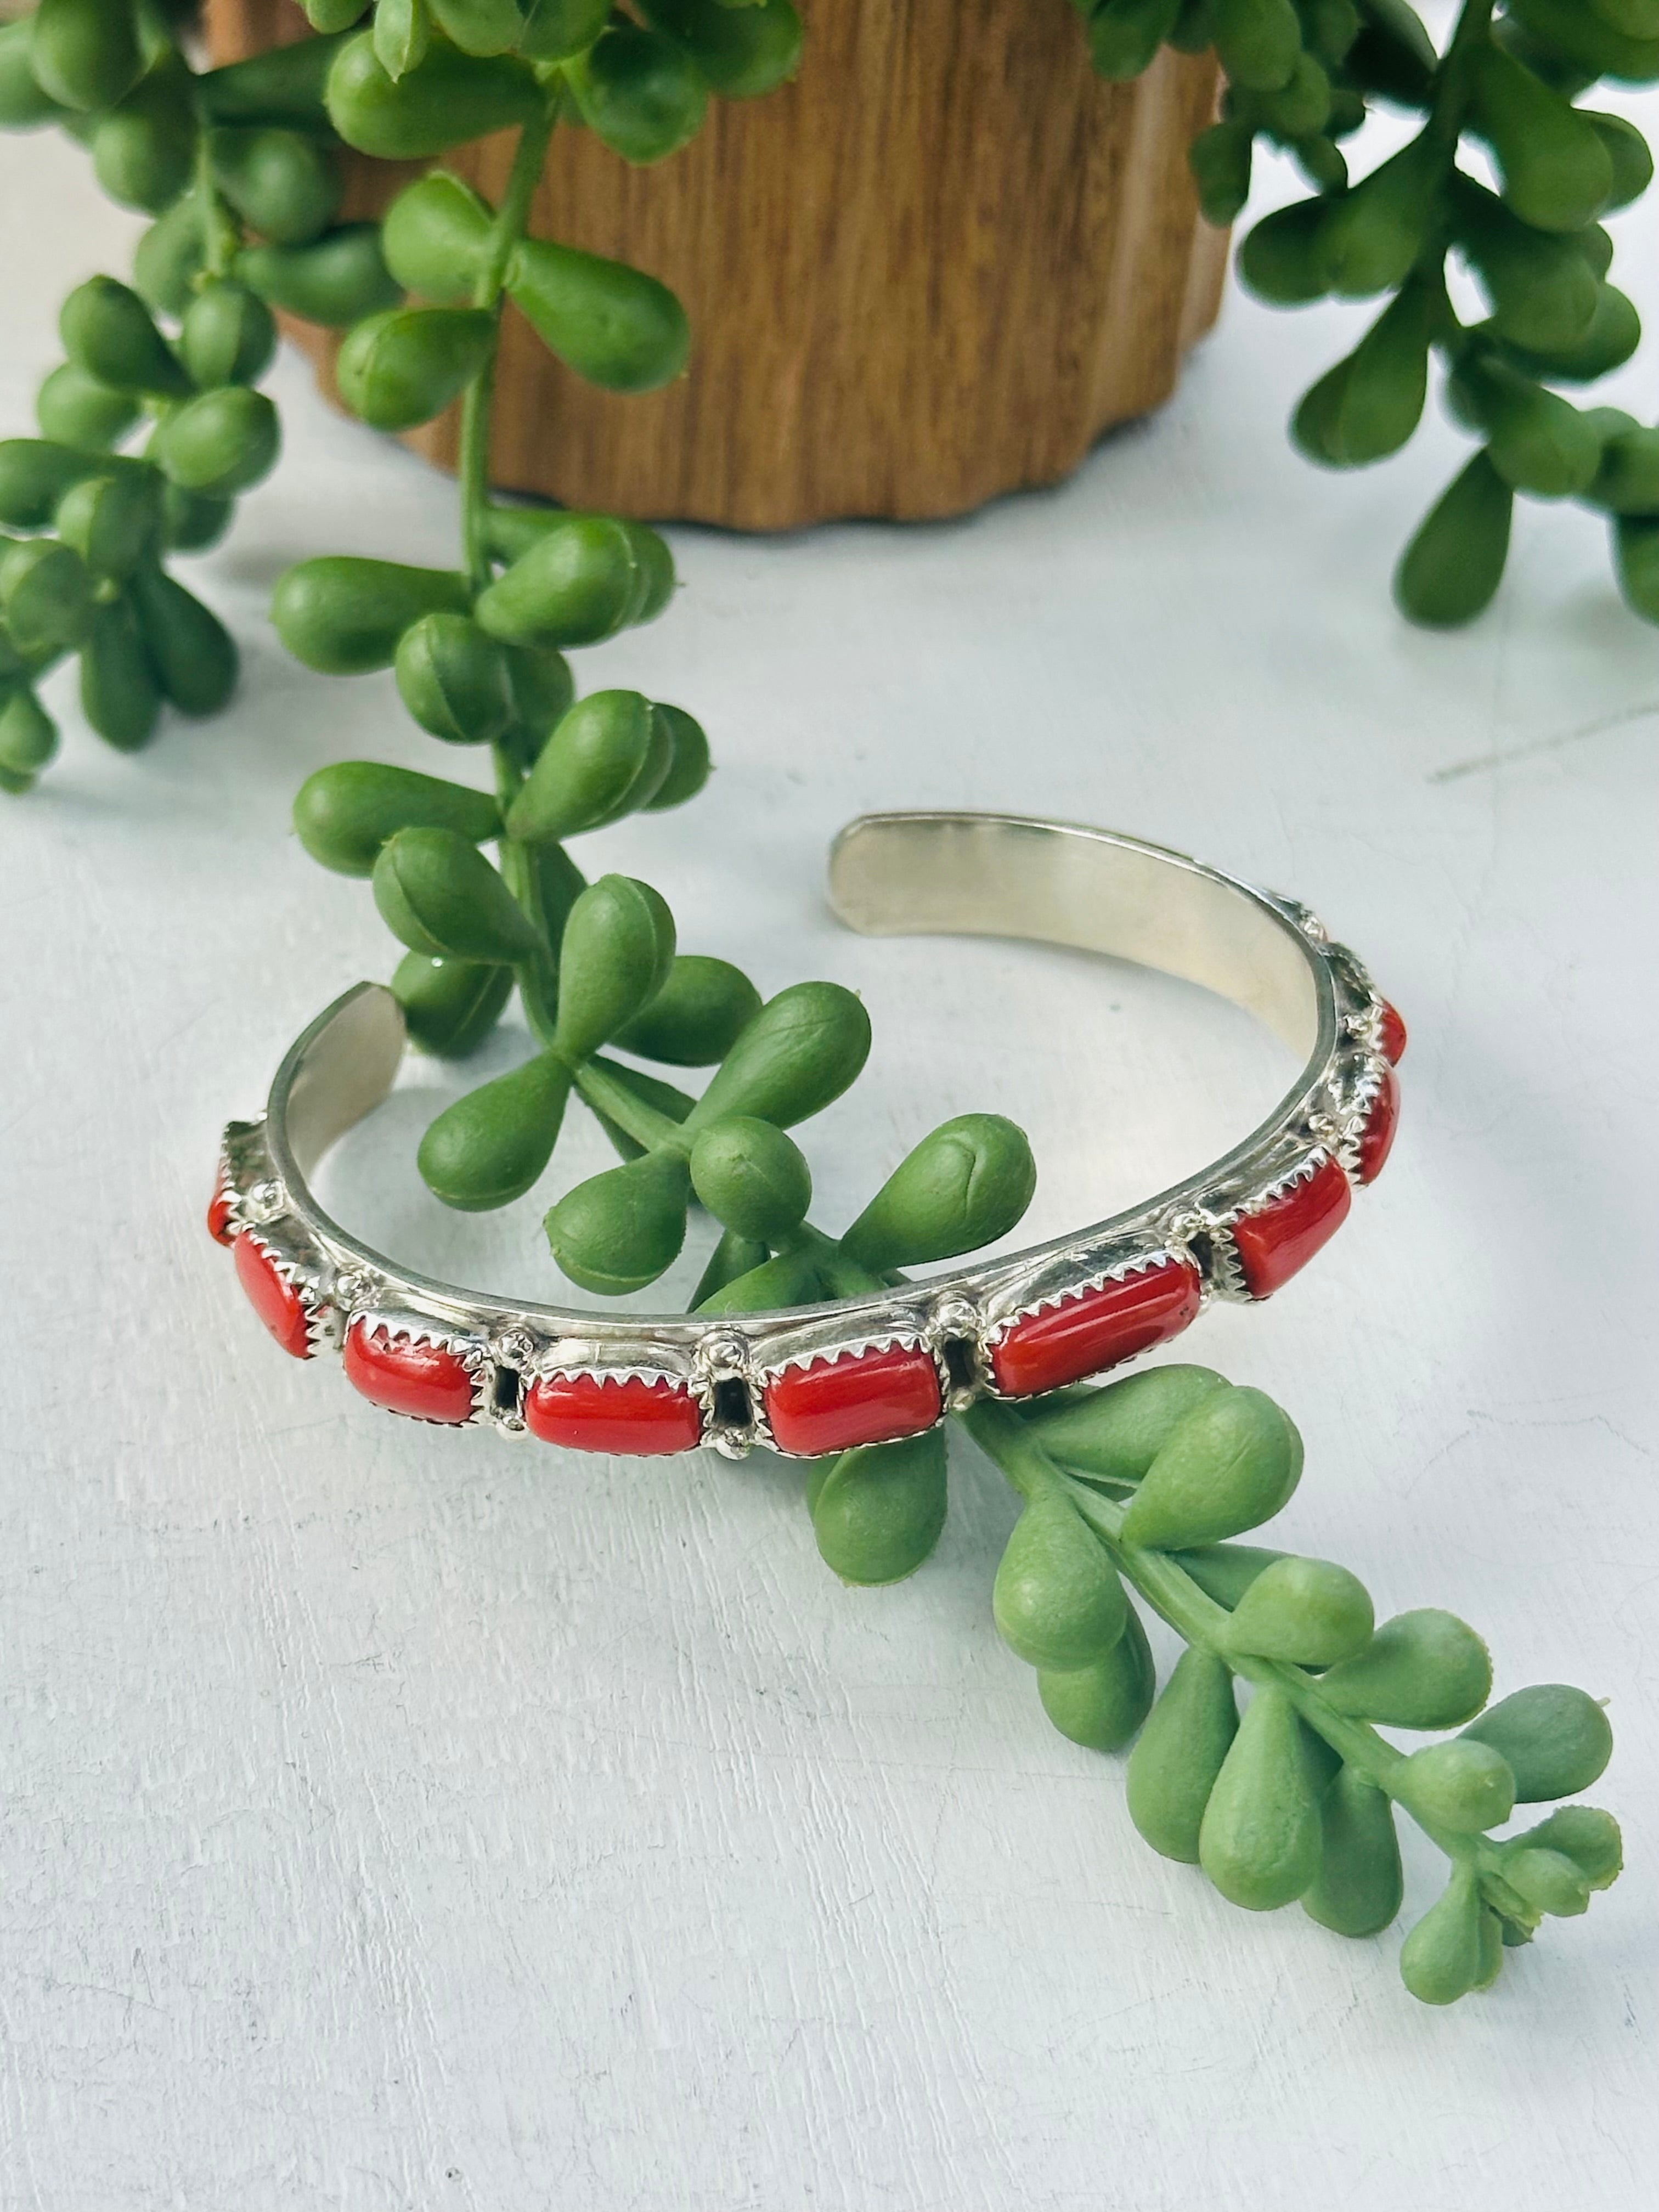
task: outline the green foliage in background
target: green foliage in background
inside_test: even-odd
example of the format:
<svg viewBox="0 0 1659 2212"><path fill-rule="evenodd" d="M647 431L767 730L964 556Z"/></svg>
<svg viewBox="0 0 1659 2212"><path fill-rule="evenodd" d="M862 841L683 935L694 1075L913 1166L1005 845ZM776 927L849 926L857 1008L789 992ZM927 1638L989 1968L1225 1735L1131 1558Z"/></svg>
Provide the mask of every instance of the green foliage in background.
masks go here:
<svg viewBox="0 0 1659 2212"><path fill-rule="evenodd" d="M1613 245L1601 220L1638 199L1651 181L1654 163L1642 134L1626 120L1579 103L1599 80L1630 85L1659 82L1659 0L1467 0L1442 55L1406 0L1073 0L1085 16L1094 66L1109 80L1139 76L1165 42L1188 54L1212 50L1227 78L1220 118L1195 139L1189 158L1206 216L1230 225L1245 208L1258 140L1290 154L1314 192L1255 223L1237 254L1240 278L1261 300L1287 307L1325 298L1384 302L1355 349L1312 384L1293 414L1291 437L1306 457L1328 468L1362 468L1403 448L1425 410L1431 357L1443 365L1446 406L1479 447L1421 523L1395 570L1395 595L1406 615L1425 625L1461 625L1482 611L1497 591L1507 558L1515 495L1579 501L1608 517L1619 588L1637 614L1659 621L1659 431L1612 407L1581 407L1568 397L1629 361L1641 337L1636 307L1608 279ZM1377 103L1410 117L1413 134L1402 149L1353 175L1354 144ZM1448 258L1475 279L1487 313L1465 322L1447 290Z"/></svg>

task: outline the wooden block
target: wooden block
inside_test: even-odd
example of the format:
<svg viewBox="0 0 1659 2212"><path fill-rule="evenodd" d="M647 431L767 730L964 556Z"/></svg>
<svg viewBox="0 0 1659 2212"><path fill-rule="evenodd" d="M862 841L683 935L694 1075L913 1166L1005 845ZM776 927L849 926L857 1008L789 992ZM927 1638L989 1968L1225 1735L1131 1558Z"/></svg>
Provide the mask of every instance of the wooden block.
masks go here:
<svg viewBox="0 0 1659 2212"><path fill-rule="evenodd" d="M1200 220L1185 150L1214 112L1218 80L1212 59L1164 52L1139 83L1108 86L1092 76L1078 16L1056 0L805 0L807 45L798 82L753 103L710 102L708 124L690 149L653 169L631 169L580 129L558 133L534 207L534 230L646 268L678 292L695 333L689 374L663 392L627 398L594 391L553 361L509 309L498 377L491 471L497 484L632 514L779 531L836 516L939 517L1068 473L1106 428L1157 407L1172 391L1185 349L1215 320L1228 240ZM305 28L294 0L209 0L214 52L230 59ZM503 187L512 143L501 137L455 150L446 163L490 198ZM350 156L349 209L376 213L411 173ZM408 443L447 467L454 465L458 427L452 414L410 434ZM305 331L326 386L337 338Z"/></svg>

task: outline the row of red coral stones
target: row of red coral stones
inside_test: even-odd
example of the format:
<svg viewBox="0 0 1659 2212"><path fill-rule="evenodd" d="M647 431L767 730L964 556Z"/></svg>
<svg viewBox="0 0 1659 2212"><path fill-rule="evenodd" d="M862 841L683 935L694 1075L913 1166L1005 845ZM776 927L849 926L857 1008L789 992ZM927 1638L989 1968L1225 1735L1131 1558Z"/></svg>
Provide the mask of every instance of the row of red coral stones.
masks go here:
<svg viewBox="0 0 1659 2212"><path fill-rule="evenodd" d="M1034 1395L1085 1378L1138 1356L1175 1336L1190 1324L1200 1310L1202 1283L1197 1267L1184 1256L1170 1255L1152 1267L1117 1279L1016 1321L993 1345L990 1353L991 1375L998 1390L1008 1396Z"/></svg>
<svg viewBox="0 0 1659 2212"><path fill-rule="evenodd" d="M1266 1298L1301 1270L1345 1221L1352 1205L1352 1188L1339 1161L1328 1157L1310 1176L1302 1178L1234 1221L1232 1235L1245 1285L1253 1298ZM1357 1144L1357 1181L1367 1186L1380 1174L1392 1148L1400 1114L1400 1091L1395 1066L1407 1048L1407 1034L1403 1019L1389 1001L1380 1000L1378 1048L1387 1061Z"/></svg>
<svg viewBox="0 0 1659 2212"><path fill-rule="evenodd" d="M1191 1261L1172 1255L1156 1266L1109 1282L1018 1320L994 1343L989 1359L995 1388L1008 1396L1034 1395L1109 1370L1171 1339L1199 1313L1202 1283ZM810 1457L925 1431L941 1417L943 1399L933 1356L922 1346L897 1346L817 1360L773 1376L763 1392L767 1417L779 1449ZM702 1441L702 1410L690 1389L675 1381L580 1375L537 1378L525 1394L525 1424L538 1437L574 1449L640 1455L687 1451ZM459 1425L473 1412L473 1380L459 1353L360 1320L348 1330L343 1353L348 1379L371 1402L413 1418ZM1267 1297L1304 1266L1347 1217L1352 1194L1340 1164L1332 1158L1233 1223L1232 1235L1245 1285L1253 1297ZM306 1302L256 1234L234 1229L232 1197L221 1182L208 1208L207 1228L217 1242L233 1245L238 1278L259 1317L278 1344L298 1358L312 1356ZM1389 1062L1358 1143L1358 1181L1369 1185L1386 1164L1397 1125L1401 1094L1393 1068L1407 1048L1406 1026L1395 1008L1382 1001L1378 1046Z"/></svg>
<svg viewBox="0 0 1659 2212"><path fill-rule="evenodd" d="M813 1457L917 1434L933 1427L943 1413L943 1395L933 1355L924 1346L910 1346L846 1353L785 1369L766 1382L763 1395L768 1422L780 1450Z"/></svg>

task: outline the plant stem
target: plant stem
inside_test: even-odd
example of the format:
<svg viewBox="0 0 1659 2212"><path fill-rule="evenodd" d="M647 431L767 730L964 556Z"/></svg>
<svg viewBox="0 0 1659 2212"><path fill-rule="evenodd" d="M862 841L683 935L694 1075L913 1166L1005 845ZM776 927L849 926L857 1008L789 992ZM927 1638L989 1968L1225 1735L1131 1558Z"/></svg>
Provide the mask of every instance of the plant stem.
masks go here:
<svg viewBox="0 0 1659 2212"><path fill-rule="evenodd" d="M559 97L556 90L546 96L542 113L521 131L506 188L486 242L486 257L474 288L473 307L492 312L497 319L495 338L486 362L464 395L459 472L461 495L464 559L474 591L482 591L490 581L490 564L486 539L489 487L489 437L502 291L512 252L526 231L531 204L559 111Z"/></svg>
<svg viewBox="0 0 1659 2212"><path fill-rule="evenodd" d="M530 1030L538 1044L545 1048L553 1042L557 998L556 939L552 930L537 850L504 836L499 846L502 877L518 904L533 924L544 948L515 970L520 1000Z"/></svg>
<svg viewBox="0 0 1659 2212"><path fill-rule="evenodd" d="M227 209L215 181L210 152L211 123L209 115L198 109L194 171L194 190L200 204L202 241L204 274L214 279L230 275L241 241L240 228Z"/></svg>
<svg viewBox="0 0 1659 2212"><path fill-rule="evenodd" d="M1468 72L1474 52L1489 36L1495 0L1465 0L1453 33L1436 71L1429 113L1423 135L1449 159L1455 158L1462 127Z"/></svg>
<svg viewBox="0 0 1659 2212"><path fill-rule="evenodd" d="M473 305L495 315L495 329L487 360L463 396L459 469L463 560L475 595L492 580L488 538L490 433L503 286L514 249L526 232L531 205L561 106L556 88L545 95L542 113L520 133L506 189L488 235L485 258L474 288ZM536 853L504 837L500 847L503 878L547 946L546 954L527 963L517 971L520 996L531 1031L543 1047L550 1043L556 995L556 950ZM521 769L507 749L498 744L491 748L497 796L504 815L522 781Z"/></svg>
<svg viewBox="0 0 1659 2212"><path fill-rule="evenodd" d="M690 1146L679 1123L644 1103L610 1070L590 1060L582 1063L574 1073L576 1089L587 1104L647 1149L667 1146L689 1153Z"/></svg>
<svg viewBox="0 0 1659 2212"><path fill-rule="evenodd" d="M1422 142L1438 155L1449 178L1455 171L1467 103L1468 72L1475 50L1488 40L1495 0L1465 0L1452 35L1436 70L1427 118L1419 135ZM1462 349L1463 328L1452 307L1443 277L1448 238L1443 221L1431 222L1413 273L1438 286L1432 312L1433 343L1454 367Z"/></svg>

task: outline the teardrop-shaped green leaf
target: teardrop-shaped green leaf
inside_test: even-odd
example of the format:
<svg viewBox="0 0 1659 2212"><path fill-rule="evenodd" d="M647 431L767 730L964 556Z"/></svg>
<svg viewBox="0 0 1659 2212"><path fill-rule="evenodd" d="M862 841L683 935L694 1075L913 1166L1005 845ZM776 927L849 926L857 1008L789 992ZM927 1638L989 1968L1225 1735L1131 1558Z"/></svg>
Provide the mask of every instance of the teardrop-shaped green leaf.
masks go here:
<svg viewBox="0 0 1659 2212"><path fill-rule="evenodd" d="M1272 1563L1253 1579L1235 1606L1226 1636L1230 1650L1313 1667L1327 1667L1359 1650L1370 1641L1374 1626L1371 1601L1362 1583L1346 1570L1329 1562L1288 1555Z"/></svg>
<svg viewBox="0 0 1659 2212"><path fill-rule="evenodd" d="M545 1216L549 1244L561 1269L579 1285L603 1295L617 1296L645 1287L672 1265L684 1244L690 1187L686 1162L676 1153L660 1150L588 1179L567 1194Z"/></svg>
<svg viewBox="0 0 1659 2212"><path fill-rule="evenodd" d="M1131 1604L1123 1632L1109 1651L1081 1670L1040 1669L1037 1686L1044 1710L1057 1729L1072 1741L1090 1748L1111 1752L1128 1742L1146 1717L1152 1703L1156 1679L1152 1651L1138 1613Z"/></svg>
<svg viewBox="0 0 1659 2212"><path fill-rule="evenodd" d="M1425 1607L1394 1617L1379 1627L1365 1646L1330 1668L1321 1679L1322 1695L1339 1711L1388 1725L1421 1729L1455 1728L1480 1711L1491 1691L1491 1659L1485 1644L1468 1625L1445 1611Z"/></svg>
<svg viewBox="0 0 1659 2212"><path fill-rule="evenodd" d="M1583 1875L1593 1890L1607 1888L1622 1870L1622 1838L1617 1820L1601 1808L1576 1804L1561 1806L1540 1823L1513 1840L1517 1844L1559 1852L1570 1859Z"/></svg>
<svg viewBox="0 0 1659 2212"><path fill-rule="evenodd" d="M1121 1583L1102 1543L1058 1487L1045 1486L1031 1496L1009 1539L994 1585L993 1611L998 1630L1018 1657L1036 1667L1068 1671L1087 1665L1109 1650L1124 1631L1129 1609Z"/></svg>
<svg viewBox="0 0 1659 2212"><path fill-rule="evenodd" d="M860 1264L877 1272L927 1264L978 1249L1008 1232L1024 1215L1035 1191L1036 1170L1025 1133L1000 1115L971 1114L956 1117L930 1132L900 1164L841 1240L843 1249Z"/></svg>
<svg viewBox="0 0 1659 2212"><path fill-rule="evenodd" d="M1445 1892L1407 1936L1400 1960L1401 1977L1408 1990L1422 2002L1442 2006L1455 2002L1476 1986L1482 1972L1482 1905L1474 1868L1462 1861L1454 1868Z"/></svg>
<svg viewBox="0 0 1659 2212"><path fill-rule="evenodd" d="M1285 1692L1271 1684L1257 1689L1246 1710L1207 1801L1200 1832L1199 1859L1212 1882L1230 1901L1252 1911L1274 1910L1302 1896L1318 1874L1321 1847L1320 1811L1301 1741L1301 1723Z"/></svg>
<svg viewBox="0 0 1659 2212"><path fill-rule="evenodd" d="M946 1446L942 1427L897 1443L861 1448L842 1454L815 1484L810 1508L819 1551L826 1564L847 1583L861 1585L884 1585L906 1577L920 1567L935 1547L946 1516Z"/></svg>
<svg viewBox="0 0 1659 2212"><path fill-rule="evenodd" d="M1590 1786L1605 1769L1613 1748L1612 1729L1602 1707L1582 1690L1565 1684L1543 1684L1523 1688L1491 1707L1463 1730L1463 1741L1480 1742L1498 1751L1514 1774L1516 1802L1536 1802L1573 1795Z"/></svg>
<svg viewBox="0 0 1659 2212"><path fill-rule="evenodd" d="M1502 1754L1489 1745L1459 1738L1428 1746L1411 1754L1399 1772L1395 1795L1419 1819L1460 1833L1480 1833L1509 1819L1515 1803L1515 1777Z"/></svg>
<svg viewBox="0 0 1659 2212"><path fill-rule="evenodd" d="M1143 1370L1099 1388L1037 1401L1024 1417L1050 1456L1073 1469L1127 1486L1144 1477L1158 1454L1186 1416L1215 1393L1230 1388L1219 1375L1194 1364L1172 1364Z"/></svg>
<svg viewBox="0 0 1659 2212"><path fill-rule="evenodd" d="M805 981L787 988L764 1004L745 1027L714 1073L689 1120L697 1128L732 1114L750 1114L786 1127L814 1115L842 1093L860 1073L871 1046L870 1022L861 1001L844 987L826 981Z"/></svg>
<svg viewBox="0 0 1659 2212"><path fill-rule="evenodd" d="M634 1018L661 987L675 954L675 926L666 904L653 887L634 878L614 874L603 877L580 894L567 915L561 948L556 1043L571 1065L587 1057Z"/></svg>
<svg viewBox="0 0 1659 2212"><path fill-rule="evenodd" d="M1322 1925L1340 1934L1355 1938L1374 1935L1390 1924L1398 1913L1403 1893L1403 1875L1391 1799L1345 1764L1321 1800L1322 1850L1319 1874L1302 1898L1303 1909Z"/></svg>
<svg viewBox="0 0 1659 2212"><path fill-rule="evenodd" d="M541 941L501 877L469 841L451 830L416 828L398 830L380 849L372 878L376 906L392 933L414 951L495 963L516 963L534 955Z"/></svg>
<svg viewBox="0 0 1659 2212"><path fill-rule="evenodd" d="M1199 1862L1201 1825L1207 1802L1239 1725L1231 1671L1212 1652L1194 1646L1182 1654L1154 1705L1130 1756L1127 1777L1127 1802L1133 1824L1145 1840L1163 1856L1193 1864Z"/></svg>
<svg viewBox="0 0 1659 2212"><path fill-rule="evenodd" d="M556 1144L570 1087L569 1072L556 1057L544 1052L454 1102L428 1126L419 1148L418 1166L427 1185L445 1204L461 1211L485 1211L505 1206L530 1189L544 1171Z"/></svg>
<svg viewBox="0 0 1659 2212"><path fill-rule="evenodd" d="M1244 1387L1208 1394L1170 1434L1154 1459L1126 1513L1122 1531L1125 1540L1156 1548L1189 1547L1234 1535L1271 1517L1286 1503L1301 1475L1301 1438L1284 1413L1262 1392Z"/></svg>

